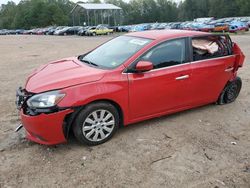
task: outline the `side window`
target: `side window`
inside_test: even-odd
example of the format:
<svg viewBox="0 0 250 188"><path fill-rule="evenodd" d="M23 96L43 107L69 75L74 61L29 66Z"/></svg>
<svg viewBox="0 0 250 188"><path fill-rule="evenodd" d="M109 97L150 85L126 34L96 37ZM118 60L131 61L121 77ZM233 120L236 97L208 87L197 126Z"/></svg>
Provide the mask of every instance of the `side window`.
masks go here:
<svg viewBox="0 0 250 188"><path fill-rule="evenodd" d="M152 49L144 55L142 57L140 60L149 61L153 63L154 67L154 69L172 66L184 63L186 62L186 40L184 39L175 39L177 40L173 40L165 42Z"/></svg>
<svg viewBox="0 0 250 188"><path fill-rule="evenodd" d="M222 36L216 35L218 36L208 36L196 38L193 38L192 40L193 54L193 60L196 61L208 59L230 55L232 54L232 44L230 38L226 36Z"/></svg>

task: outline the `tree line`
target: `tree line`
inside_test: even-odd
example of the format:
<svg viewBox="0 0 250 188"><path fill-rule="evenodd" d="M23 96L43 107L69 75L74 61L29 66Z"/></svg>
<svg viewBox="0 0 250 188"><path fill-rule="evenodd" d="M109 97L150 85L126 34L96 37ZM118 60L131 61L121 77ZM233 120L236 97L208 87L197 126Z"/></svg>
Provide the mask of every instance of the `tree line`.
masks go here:
<svg viewBox="0 0 250 188"><path fill-rule="evenodd" d="M152 22L169 22L193 20L194 18L205 17L213 17L217 18L241 16L250 16L250 0L184 0L178 4L174 1L168 0L132 0L128 2L121 0L105 0L104 2L116 5L122 8L122 20L123 24L149 23ZM51 25L72 25L72 16L71 11L75 5L75 4L68 0L21 0L19 4L15 4L14 2L10 2L0 7L0 28L12 29L23 28L28 29L38 27L43 27ZM100 3L100 0L88 0L92 3ZM77 17L83 16L79 14L75 16Z"/></svg>

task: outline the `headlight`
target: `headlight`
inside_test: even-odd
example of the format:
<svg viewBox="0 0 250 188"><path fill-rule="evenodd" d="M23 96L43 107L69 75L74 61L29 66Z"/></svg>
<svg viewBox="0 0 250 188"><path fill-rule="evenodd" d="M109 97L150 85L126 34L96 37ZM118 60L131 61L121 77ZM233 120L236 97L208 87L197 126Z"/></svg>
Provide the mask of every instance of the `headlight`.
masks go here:
<svg viewBox="0 0 250 188"><path fill-rule="evenodd" d="M27 101L27 105L32 108L45 108L52 107L59 103L63 98L66 95L57 90L58 91L44 92L46 93L37 94L33 96Z"/></svg>

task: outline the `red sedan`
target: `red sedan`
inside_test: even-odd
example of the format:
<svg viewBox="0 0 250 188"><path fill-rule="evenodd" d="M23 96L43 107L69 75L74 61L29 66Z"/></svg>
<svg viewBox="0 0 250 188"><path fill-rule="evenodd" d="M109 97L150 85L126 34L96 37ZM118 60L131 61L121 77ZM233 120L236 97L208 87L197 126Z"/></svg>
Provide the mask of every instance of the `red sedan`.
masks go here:
<svg viewBox="0 0 250 188"><path fill-rule="evenodd" d="M25 87L17 89L17 106L20 110L22 125L18 128L25 127L28 139L42 144L51 145L66 142L70 130L72 130L76 138L82 143L93 145L104 143L112 137L117 130L119 126L126 125L156 117L181 111L211 103L224 104L233 102L237 97L240 91L242 83L237 74L238 68L242 66L245 57L237 44L232 42L228 35L215 35L207 33L191 31L163 30L157 31L136 32L114 38L93 50L77 57L68 58L49 63L37 69L28 77Z"/></svg>

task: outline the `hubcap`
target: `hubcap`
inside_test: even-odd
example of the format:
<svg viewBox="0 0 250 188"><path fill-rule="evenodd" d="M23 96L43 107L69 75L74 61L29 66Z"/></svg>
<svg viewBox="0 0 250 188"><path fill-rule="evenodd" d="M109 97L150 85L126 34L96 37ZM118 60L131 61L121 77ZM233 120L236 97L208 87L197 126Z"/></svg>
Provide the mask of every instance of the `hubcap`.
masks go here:
<svg viewBox="0 0 250 188"><path fill-rule="evenodd" d="M107 110L102 109L94 111L88 115L83 124L82 129L83 134L86 138L87 139L91 141L101 141L109 136L112 132L115 126L115 119L112 113Z"/></svg>

